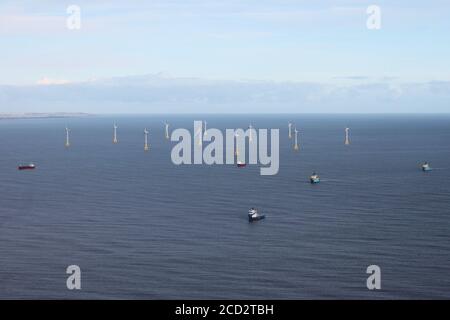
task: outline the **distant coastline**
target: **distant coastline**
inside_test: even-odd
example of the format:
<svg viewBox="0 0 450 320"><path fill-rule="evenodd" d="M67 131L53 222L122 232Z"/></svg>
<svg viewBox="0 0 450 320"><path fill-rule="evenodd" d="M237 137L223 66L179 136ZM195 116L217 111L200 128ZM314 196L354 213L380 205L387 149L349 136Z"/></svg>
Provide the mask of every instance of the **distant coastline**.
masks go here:
<svg viewBox="0 0 450 320"><path fill-rule="evenodd" d="M84 117L89 116L92 114L77 112L79 113L75 113L57 112L55 113L0 113L0 120L5 119L25 119L46 118L63 118Z"/></svg>

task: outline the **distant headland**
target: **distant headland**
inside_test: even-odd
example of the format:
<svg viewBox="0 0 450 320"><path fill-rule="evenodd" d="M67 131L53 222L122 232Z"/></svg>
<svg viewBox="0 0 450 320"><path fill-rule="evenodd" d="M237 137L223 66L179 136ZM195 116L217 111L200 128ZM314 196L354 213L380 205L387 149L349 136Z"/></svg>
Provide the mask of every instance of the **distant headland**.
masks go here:
<svg viewBox="0 0 450 320"><path fill-rule="evenodd" d="M60 112L56 112L54 113L0 113L0 120L3 119L24 119L45 118L62 118L83 117L89 116L92 114L84 113L74 113Z"/></svg>

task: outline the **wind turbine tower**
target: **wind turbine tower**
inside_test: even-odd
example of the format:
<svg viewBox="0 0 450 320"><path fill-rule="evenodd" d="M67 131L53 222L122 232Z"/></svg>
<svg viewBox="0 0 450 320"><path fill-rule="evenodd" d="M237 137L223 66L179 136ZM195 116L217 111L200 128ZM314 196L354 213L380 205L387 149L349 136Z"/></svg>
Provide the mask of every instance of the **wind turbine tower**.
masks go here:
<svg viewBox="0 0 450 320"><path fill-rule="evenodd" d="M70 130L66 125L65 132L66 130L66 137L65 146L66 148L70 147L70 138L69 134Z"/></svg>
<svg viewBox="0 0 450 320"><path fill-rule="evenodd" d="M195 136L198 136L198 146L202 146L202 141L203 127L201 122L200 125L201 123L201 127L195 132Z"/></svg>
<svg viewBox="0 0 450 320"><path fill-rule="evenodd" d="M149 149L148 141L148 137L149 131L146 129L144 129L144 151L148 151Z"/></svg>
<svg viewBox="0 0 450 320"><path fill-rule="evenodd" d="M117 134L117 128L118 128L116 124L114 122L113 131L113 142L114 144L118 143Z"/></svg>
<svg viewBox="0 0 450 320"><path fill-rule="evenodd" d="M296 128L294 129L295 137L294 150L298 151L299 150L298 139L298 132L299 132Z"/></svg>
<svg viewBox="0 0 450 320"><path fill-rule="evenodd" d="M350 129L348 128L349 127L345 128L345 145L349 145L350 143L349 137L349 133Z"/></svg>
<svg viewBox="0 0 450 320"><path fill-rule="evenodd" d="M169 139L169 124L167 123L165 123L165 138L168 139Z"/></svg>
<svg viewBox="0 0 450 320"><path fill-rule="evenodd" d="M207 135L207 123L208 122L204 121L204 134L205 138Z"/></svg>
<svg viewBox="0 0 450 320"><path fill-rule="evenodd" d="M238 141L239 134L237 133L235 133L235 141L236 147L235 152L235 156L239 156Z"/></svg>

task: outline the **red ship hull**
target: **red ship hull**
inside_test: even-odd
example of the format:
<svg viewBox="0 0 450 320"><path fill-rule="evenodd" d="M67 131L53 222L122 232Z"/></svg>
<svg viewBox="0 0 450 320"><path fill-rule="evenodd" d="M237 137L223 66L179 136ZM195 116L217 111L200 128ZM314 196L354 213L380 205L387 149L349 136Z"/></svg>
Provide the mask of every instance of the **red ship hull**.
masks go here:
<svg viewBox="0 0 450 320"><path fill-rule="evenodd" d="M20 166L19 165L18 170L34 170L35 168L35 166Z"/></svg>

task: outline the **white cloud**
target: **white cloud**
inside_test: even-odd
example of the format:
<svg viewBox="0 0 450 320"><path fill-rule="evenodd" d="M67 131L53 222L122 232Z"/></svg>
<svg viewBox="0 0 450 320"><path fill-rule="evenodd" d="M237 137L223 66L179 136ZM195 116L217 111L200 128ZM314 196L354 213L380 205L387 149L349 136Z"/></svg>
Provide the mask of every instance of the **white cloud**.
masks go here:
<svg viewBox="0 0 450 320"><path fill-rule="evenodd" d="M1 105L10 109L4 111L17 110L30 112L69 111L111 113L183 113L187 112L208 113L212 112L229 113L243 113L317 112L338 112L342 113L367 112L450 112L450 82L394 83L384 81L341 84L333 84L298 82L242 81L211 80L196 78L178 78L159 73L147 75L102 79L77 83L45 77L38 81L40 85L28 86L0 86L0 95Z"/></svg>
<svg viewBox="0 0 450 320"><path fill-rule="evenodd" d="M71 83L67 80L55 79L53 79L46 77L44 77L40 79L35 83L38 85L58 85Z"/></svg>
<svg viewBox="0 0 450 320"><path fill-rule="evenodd" d="M54 31L59 29L64 30L65 26L65 17L60 16L42 15L35 15L23 14L17 13L19 14L0 14L0 34L30 32L37 33L41 32L42 33L54 32Z"/></svg>

